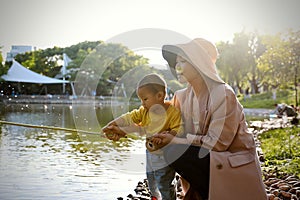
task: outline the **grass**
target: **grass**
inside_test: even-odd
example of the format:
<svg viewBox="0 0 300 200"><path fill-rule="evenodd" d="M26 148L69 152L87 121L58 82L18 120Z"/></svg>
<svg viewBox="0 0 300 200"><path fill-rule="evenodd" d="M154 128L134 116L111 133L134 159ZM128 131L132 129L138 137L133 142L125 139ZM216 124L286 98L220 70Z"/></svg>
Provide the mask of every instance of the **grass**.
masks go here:
<svg viewBox="0 0 300 200"><path fill-rule="evenodd" d="M250 95L250 98L244 98L244 95L238 95L238 98L240 102L244 107L245 108L264 108L273 109L275 103L279 104L280 103L292 104L296 105L294 91L290 90L286 90L284 91L278 91L276 95L276 100L273 100L272 95L273 97L272 92L268 92L259 94L254 94Z"/></svg>
<svg viewBox="0 0 300 200"><path fill-rule="evenodd" d="M261 143L261 147L264 154L265 160L263 167L269 169L275 169L278 171L299 177L300 177L300 167L299 169L300 163L300 127L296 126L291 128L275 129L267 131L259 135L259 139Z"/></svg>

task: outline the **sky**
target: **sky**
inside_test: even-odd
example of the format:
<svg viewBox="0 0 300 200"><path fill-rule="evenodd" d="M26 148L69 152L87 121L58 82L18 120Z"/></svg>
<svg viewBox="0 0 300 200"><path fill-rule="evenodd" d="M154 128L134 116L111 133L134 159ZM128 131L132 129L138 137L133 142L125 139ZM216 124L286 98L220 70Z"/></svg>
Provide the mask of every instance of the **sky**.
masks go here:
<svg viewBox="0 0 300 200"><path fill-rule="evenodd" d="M2 46L4 60L7 52L11 49L11 45L30 45L41 49L50 48L55 46L62 47L70 46L84 41L109 40L117 35L134 30L146 28L170 30L181 34L192 39L198 37L205 38L215 43L221 41L231 41L235 34L244 30L248 32L255 31L261 34L274 34L287 31L287 29L300 30L300 0L0 0L0 18L1 22L0 35L0 46ZM148 51L152 63L156 63L161 55L157 49L152 55Z"/></svg>

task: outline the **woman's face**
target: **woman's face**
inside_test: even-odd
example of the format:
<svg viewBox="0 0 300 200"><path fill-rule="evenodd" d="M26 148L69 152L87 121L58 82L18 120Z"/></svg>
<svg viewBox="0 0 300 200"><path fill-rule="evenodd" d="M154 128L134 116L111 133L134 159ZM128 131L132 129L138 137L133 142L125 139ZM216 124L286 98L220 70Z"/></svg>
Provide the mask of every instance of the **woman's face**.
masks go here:
<svg viewBox="0 0 300 200"><path fill-rule="evenodd" d="M182 57L181 56L177 56L176 61L176 65L175 67L177 75L179 82L190 82L194 80L194 79L199 77L199 74L195 68L187 61Z"/></svg>

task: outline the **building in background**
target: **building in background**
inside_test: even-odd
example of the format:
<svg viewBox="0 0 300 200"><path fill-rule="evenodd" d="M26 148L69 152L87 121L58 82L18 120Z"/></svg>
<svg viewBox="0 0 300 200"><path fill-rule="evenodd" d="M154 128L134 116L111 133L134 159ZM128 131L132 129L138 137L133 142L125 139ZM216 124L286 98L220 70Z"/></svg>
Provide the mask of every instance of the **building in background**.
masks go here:
<svg viewBox="0 0 300 200"><path fill-rule="evenodd" d="M35 51L36 49L36 47L24 45L12 45L10 52L7 52L6 61L8 62L12 61L14 57L18 54L24 53L32 51Z"/></svg>

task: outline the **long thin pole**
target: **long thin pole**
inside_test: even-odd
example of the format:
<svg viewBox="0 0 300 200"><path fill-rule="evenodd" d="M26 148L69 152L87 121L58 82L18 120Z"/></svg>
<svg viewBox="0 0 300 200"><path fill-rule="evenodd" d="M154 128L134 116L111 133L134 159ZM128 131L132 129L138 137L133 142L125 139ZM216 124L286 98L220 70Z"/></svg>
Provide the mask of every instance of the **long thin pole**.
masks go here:
<svg viewBox="0 0 300 200"><path fill-rule="evenodd" d="M37 125L28 124L15 122L4 121L0 120L0 124L4 124L18 126L33 128L48 129L55 130L59 130L72 132L76 132L90 134L96 134L100 136L104 136L105 135L101 132L103 131L97 132L95 132L82 130L67 128L51 126Z"/></svg>

